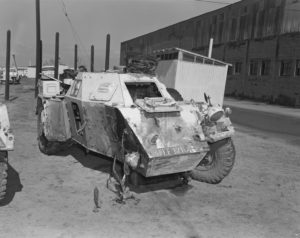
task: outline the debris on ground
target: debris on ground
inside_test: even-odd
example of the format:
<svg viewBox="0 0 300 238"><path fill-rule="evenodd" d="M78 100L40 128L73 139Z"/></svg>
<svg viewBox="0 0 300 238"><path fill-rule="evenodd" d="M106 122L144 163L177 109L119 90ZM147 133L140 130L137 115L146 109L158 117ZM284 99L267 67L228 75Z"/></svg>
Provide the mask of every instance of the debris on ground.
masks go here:
<svg viewBox="0 0 300 238"><path fill-rule="evenodd" d="M94 189L94 206L95 204L93 211L94 212L96 213L99 212L100 207L101 209L102 202L99 198L99 190L96 186Z"/></svg>

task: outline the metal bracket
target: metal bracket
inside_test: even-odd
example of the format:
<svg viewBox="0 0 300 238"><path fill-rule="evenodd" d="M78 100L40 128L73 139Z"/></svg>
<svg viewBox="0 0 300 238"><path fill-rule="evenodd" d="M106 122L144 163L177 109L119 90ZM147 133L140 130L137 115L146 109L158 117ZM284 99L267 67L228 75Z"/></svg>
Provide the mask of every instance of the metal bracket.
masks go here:
<svg viewBox="0 0 300 238"><path fill-rule="evenodd" d="M77 135L78 134L82 136L84 134L82 133L87 123L86 122L85 120L84 122L81 126L77 131Z"/></svg>

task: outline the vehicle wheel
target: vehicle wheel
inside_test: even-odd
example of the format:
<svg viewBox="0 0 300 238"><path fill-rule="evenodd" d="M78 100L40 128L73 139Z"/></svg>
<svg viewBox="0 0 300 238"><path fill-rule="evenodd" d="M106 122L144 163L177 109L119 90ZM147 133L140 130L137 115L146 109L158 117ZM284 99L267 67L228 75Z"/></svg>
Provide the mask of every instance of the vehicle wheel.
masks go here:
<svg viewBox="0 0 300 238"><path fill-rule="evenodd" d="M0 201L4 198L6 193L7 177L7 172L8 168L7 163L7 152L5 151L0 151Z"/></svg>
<svg viewBox="0 0 300 238"><path fill-rule="evenodd" d="M180 93L175 89L171 88L167 88L168 93L172 96L175 101L183 101L183 99Z"/></svg>
<svg viewBox="0 0 300 238"><path fill-rule="evenodd" d="M199 164L191 173L191 177L195 180L212 184L217 184L221 182L230 172L233 167L235 160L235 156L236 154L234 145L231 139L232 138L228 138L223 140L210 144L210 150L205 157L201 160Z"/></svg>
<svg viewBox="0 0 300 238"><path fill-rule="evenodd" d="M37 110L38 114L37 123L38 143L39 148L41 152L48 155L52 155L55 154L61 150L61 146L59 142L52 141L48 141L46 137L45 136L44 132L41 118L41 114L43 110L43 106L42 105L38 105L38 109Z"/></svg>

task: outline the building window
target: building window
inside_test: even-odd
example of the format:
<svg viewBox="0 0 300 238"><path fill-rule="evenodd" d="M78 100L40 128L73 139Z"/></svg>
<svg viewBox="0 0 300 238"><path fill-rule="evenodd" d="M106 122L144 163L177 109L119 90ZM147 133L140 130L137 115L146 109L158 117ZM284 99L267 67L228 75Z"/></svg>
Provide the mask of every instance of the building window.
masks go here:
<svg viewBox="0 0 300 238"><path fill-rule="evenodd" d="M234 66L234 74L241 74L242 68L242 62L236 62Z"/></svg>
<svg viewBox="0 0 300 238"><path fill-rule="evenodd" d="M258 75L258 61L256 60L251 60L250 63L249 75L255 76L253 75Z"/></svg>
<svg viewBox="0 0 300 238"><path fill-rule="evenodd" d="M217 25L217 16L216 15L212 17L212 19L211 32L210 37L216 38L216 35L217 31L216 33Z"/></svg>
<svg viewBox="0 0 300 238"><path fill-rule="evenodd" d="M233 73L233 66L228 66L228 75L232 75Z"/></svg>
<svg viewBox="0 0 300 238"><path fill-rule="evenodd" d="M245 38L244 35L247 30L246 23L246 17L248 16L241 16L240 19L239 34L239 40L243 40Z"/></svg>
<svg viewBox="0 0 300 238"><path fill-rule="evenodd" d="M235 18L233 18L231 24L230 41L231 40L235 40L236 36L237 21L237 19Z"/></svg>
<svg viewBox="0 0 300 238"><path fill-rule="evenodd" d="M199 20L196 24L196 47L202 46L203 45L202 38L202 30L201 32L202 28L202 22L200 21Z"/></svg>
<svg viewBox="0 0 300 238"><path fill-rule="evenodd" d="M281 63L280 72L280 76L290 76L292 71L292 61L290 60L282 60Z"/></svg>
<svg viewBox="0 0 300 238"><path fill-rule="evenodd" d="M263 10L259 12L258 19L258 26L257 33L257 37L262 37L263 35L264 23L265 15L265 11Z"/></svg>
<svg viewBox="0 0 300 238"><path fill-rule="evenodd" d="M224 20L224 13L221 13L219 16L219 20L222 21Z"/></svg>
<svg viewBox="0 0 300 238"><path fill-rule="evenodd" d="M300 76L300 59L298 60L296 60L296 69L295 74L296 76Z"/></svg>
<svg viewBox="0 0 300 238"><path fill-rule="evenodd" d="M212 17L212 21L215 26L217 23L217 15L216 15Z"/></svg>
<svg viewBox="0 0 300 238"><path fill-rule="evenodd" d="M222 42L223 29L224 25L224 13L221 13L218 18L219 23L218 30L218 38L217 36L218 42Z"/></svg>
<svg viewBox="0 0 300 238"><path fill-rule="evenodd" d="M270 74L270 69L271 61L269 60L262 60L261 71L261 75L264 75L265 76Z"/></svg>
<svg viewBox="0 0 300 238"><path fill-rule="evenodd" d="M157 59L158 58L161 60L171 60L178 59L178 52L173 52L175 53L171 53L165 54L157 55Z"/></svg>
<svg viewBox="0 0 300 238"><path fill-rule="evenodd" d="M223 26L224 24L222 20L220 23L219 21L218 35L218 37L217 38L219 43L222 42L223 28Z"/></svg>
<svg viewBox="0 0 300 238"><path fill-rule="evenodd" d="M183 57L182 60L184 61L191 62L195 62L195 56L187 53L183 53Z"/></svg>

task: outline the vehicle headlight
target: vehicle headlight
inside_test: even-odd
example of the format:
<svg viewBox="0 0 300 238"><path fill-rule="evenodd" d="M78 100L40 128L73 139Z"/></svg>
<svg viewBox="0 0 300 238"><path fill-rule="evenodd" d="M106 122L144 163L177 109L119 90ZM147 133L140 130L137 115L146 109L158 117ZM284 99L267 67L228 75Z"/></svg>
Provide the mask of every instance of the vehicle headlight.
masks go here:
<svg viewBox="0 0 300 238"><path fill-rule="evenodd" d="M208 117L210 121L214 121L214 122L219 120L224 114L224 110L222 108L218 107L209 107L208 110Z"/></svg>
<svg viewBox="0 0 300 238"><path fill-rule="evenodd" d="M140 154L137 152L131 152L133 153L129 153L125 155L125 161L131 168L135 169L138 165L140 157Z"/></svg>

